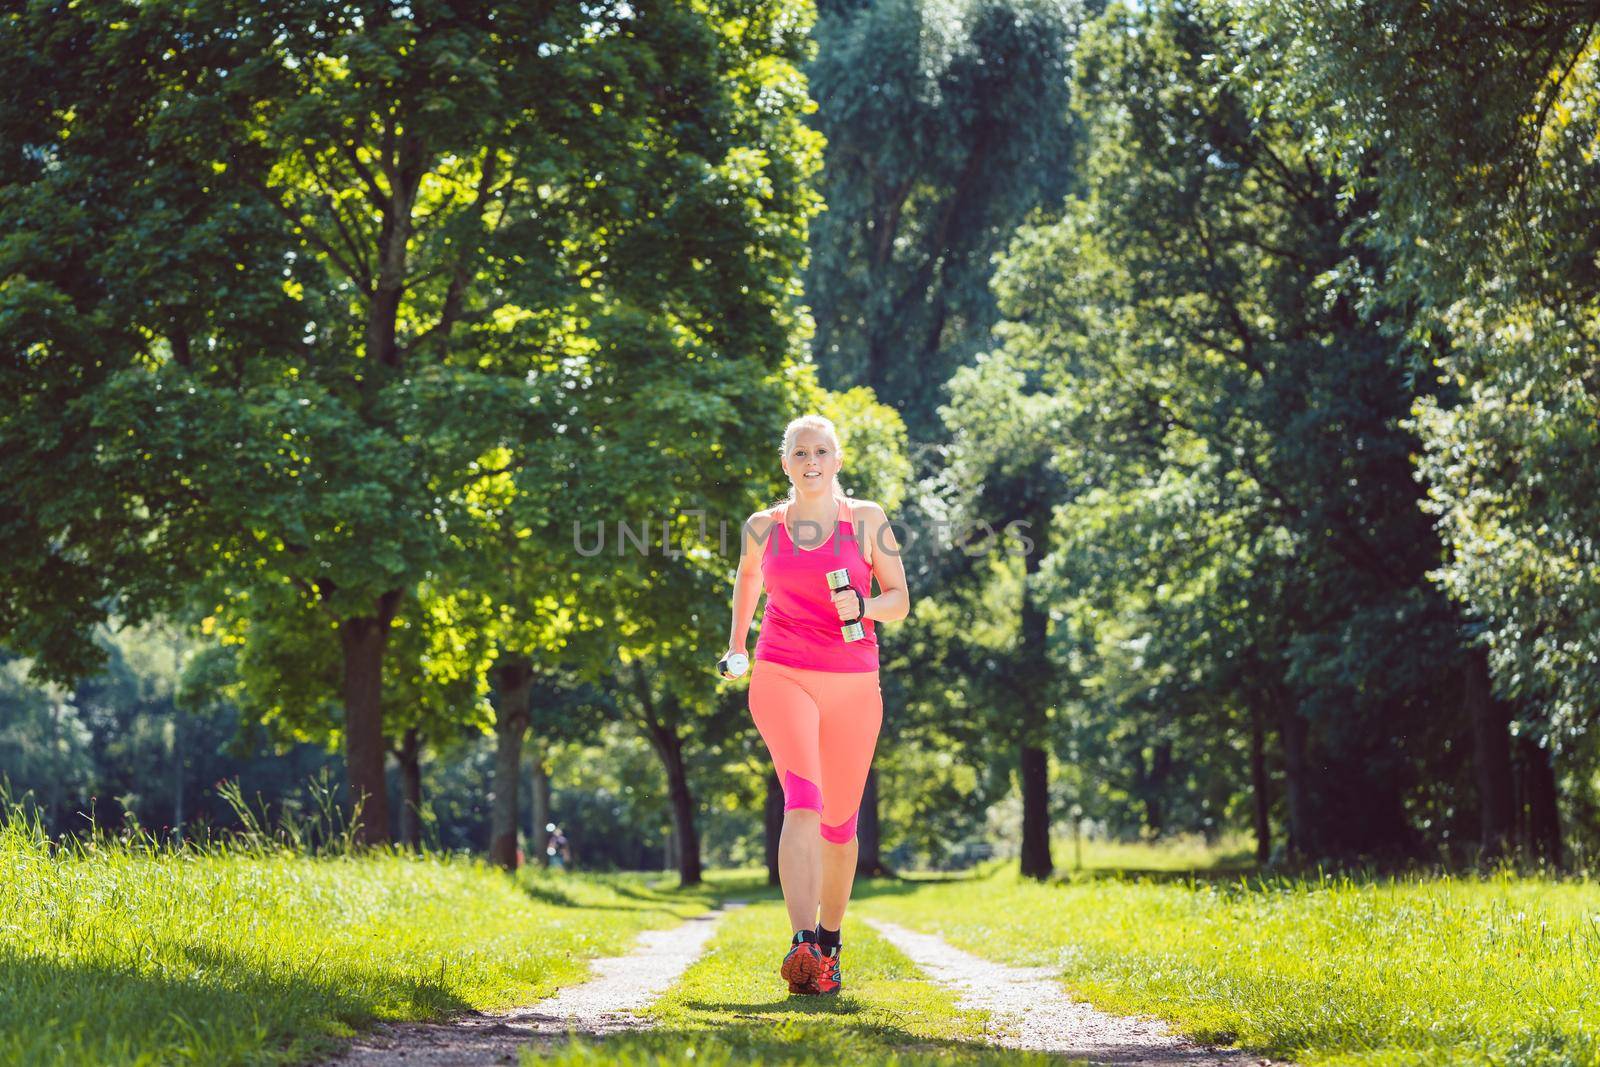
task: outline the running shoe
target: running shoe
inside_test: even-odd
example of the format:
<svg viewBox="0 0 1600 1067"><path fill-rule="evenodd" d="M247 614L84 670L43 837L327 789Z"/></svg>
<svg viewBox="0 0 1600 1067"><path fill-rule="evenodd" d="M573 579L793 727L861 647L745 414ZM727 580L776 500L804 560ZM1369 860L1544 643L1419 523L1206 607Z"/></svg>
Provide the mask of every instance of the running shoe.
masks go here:
<svg viewBox="0 0 1600 1067"><path fill-rule="evenodd" d="M837 945L821 951L821 972L815 984L817 993L826 995L840 993L842 978L839 949Z"/></svg>
<svg viewBox="0 0 1600 1067"><path fill-rule="evenodd" d="M780 970L781 976L788 982L790 994L814 994L818 992L817 982L823 972L824 966L820 951L814 941L803 940L801 934L797 933L790 949L783 961Z"/></svg>

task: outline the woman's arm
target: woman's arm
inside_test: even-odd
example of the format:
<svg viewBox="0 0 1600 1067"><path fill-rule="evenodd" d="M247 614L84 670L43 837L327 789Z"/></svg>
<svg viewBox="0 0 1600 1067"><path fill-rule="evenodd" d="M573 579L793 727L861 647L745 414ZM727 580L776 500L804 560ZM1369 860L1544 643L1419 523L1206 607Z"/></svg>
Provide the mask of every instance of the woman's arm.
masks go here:
<svg viewBox="0 0 1600 1067"><path fill-rule="evenodd" d="M741 527L741 551L735 578L732 602L732 619L727 650L748 655L747 644L748 634L763 588L761 563L766 536L770 535L771 515L759 512L750 517Z"/></svg>
<svg viewBox="0 0 1600 1067"><path fill-rule="evenodd" d="M880 595L865 599L866 617L880 622L901 620L908 616L910 603L901 550L883 509L876 504L862 503L859 508L864 518L864 533L870 540L872 560L872 573L879 587Z"/></svg>

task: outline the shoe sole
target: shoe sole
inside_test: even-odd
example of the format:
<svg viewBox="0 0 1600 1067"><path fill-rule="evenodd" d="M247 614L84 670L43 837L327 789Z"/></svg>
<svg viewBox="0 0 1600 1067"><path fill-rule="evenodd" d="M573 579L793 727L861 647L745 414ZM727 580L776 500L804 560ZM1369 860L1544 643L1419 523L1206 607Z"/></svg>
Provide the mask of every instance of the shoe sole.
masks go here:
<svg viewBox="0 0 1600 1067"><path fill-rule="evenodd" d="M818 992L816 982L821 976L821 962L809 953L803 952L795 952L785 957L779 972L789 985L789 992L799 994L810 994Z"/></svg>

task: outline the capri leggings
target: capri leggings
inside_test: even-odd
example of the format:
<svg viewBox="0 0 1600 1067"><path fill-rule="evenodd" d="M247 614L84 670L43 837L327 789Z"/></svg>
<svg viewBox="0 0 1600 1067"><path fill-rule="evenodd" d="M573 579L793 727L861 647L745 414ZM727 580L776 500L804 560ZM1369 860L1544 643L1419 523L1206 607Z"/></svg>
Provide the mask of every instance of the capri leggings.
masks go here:
<svg viewBox="0 0 1600 1067"><path fill-rule="evenodd" d="M752 666L748 698L754 721L771 754L785 797L785 809L806 808L820 812L823 839L843 845L855 836L859 808L882 720L882 700L878 672L841 672L801 669L758 659Z"/></svg>

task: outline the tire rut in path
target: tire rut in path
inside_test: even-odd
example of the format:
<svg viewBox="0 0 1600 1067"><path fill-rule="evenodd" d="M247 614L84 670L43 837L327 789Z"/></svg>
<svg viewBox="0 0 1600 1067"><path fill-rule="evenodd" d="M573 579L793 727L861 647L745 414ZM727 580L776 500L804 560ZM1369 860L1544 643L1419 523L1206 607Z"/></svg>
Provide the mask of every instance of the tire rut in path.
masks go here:
<svg viewBox="0 0 1600 1067"><path fill-rule="evenodd" d="M1111 1015L1070 997L1045 968L1025 968L988 961L959 950L935 935L913 931L890 922L870 919L866 922L909 958L932 979L961 991L957 1007L986 1011L1002 1031L988 1034L990 1043L1004 1047L1047 1052L1118 1067L1251 1067L1255 1065L1290 1065L1241 1050L1203 1046L1176 1036L1159 1020Z"/></svg>
<svg viewBox="0 0 1600 1067"><path fill-rule="evenodd" d="M522 1046L564 1038L570 1033L589 1037L649 1027L648 1021L635 1014L662 994L702 952L723 915L744 902L732 901L670 929L643 931L630 954L591 961L591 978L530 1006L492 1013L476 1012L444 1023L384 1023L359 1036L341 1056L327 1062L338 1067L446 1067L515 1064Z"/></svg>

